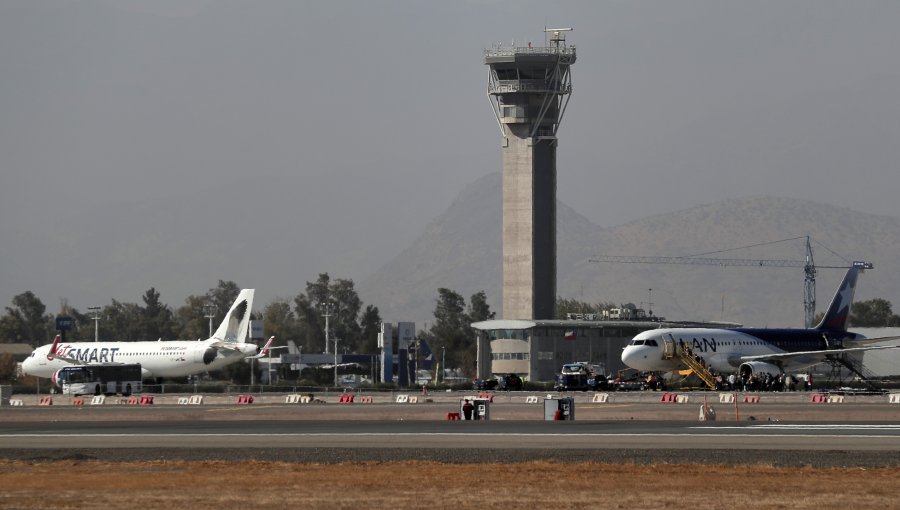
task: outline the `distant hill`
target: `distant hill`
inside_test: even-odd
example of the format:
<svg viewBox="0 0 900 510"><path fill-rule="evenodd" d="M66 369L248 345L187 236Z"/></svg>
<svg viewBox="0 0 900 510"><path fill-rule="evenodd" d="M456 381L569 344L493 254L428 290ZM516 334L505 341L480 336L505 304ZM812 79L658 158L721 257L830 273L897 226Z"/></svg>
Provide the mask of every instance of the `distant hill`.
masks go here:
<svg viewBox="0 0 900 510"><path fill-rule="evenodd" d="M853 260L873 261L875 268L859 278L856 300L885 298L900 307L900 218L871 215L822 203L766 196L735 199L682 209L673 201L671 214L652 216L612 228L600 228L561 202L558 206L558 295L585 301L631 302L645 307L652 298L654 313L674 320L724 320L756 326L803 326L803 269L797 268L735 267L599 263L588 262L595 255L627 255L670 256L707 254L712 257L804 260L804 239L769 244L773 241L810 236L818 266L842 266ZM501 174L493 173L467 186L445 212L436 218L412 244L369 277L356 284L364 302L377 304L385 321L416 320L419 324L432 319L438 287L452 288L468 299L474 292L485 290L492 310L501 311ZM817 281L817 311L826 308L844 272L839 269L820 269Z"/></svg>

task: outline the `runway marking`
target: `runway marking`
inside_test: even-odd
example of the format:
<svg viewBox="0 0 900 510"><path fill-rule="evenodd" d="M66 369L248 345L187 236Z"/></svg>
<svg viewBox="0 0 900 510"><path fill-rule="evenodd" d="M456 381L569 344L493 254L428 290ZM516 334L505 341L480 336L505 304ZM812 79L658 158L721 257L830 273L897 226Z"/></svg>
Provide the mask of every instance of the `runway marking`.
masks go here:
<svg viewBox="0 0 900 510"><path fill-rule="evenodd" d="M523 437L527 438L554 437L572 438L583 437L645 437L649 436L664 437L702 437L719 438L742 437L758 438L762 437L779 438L875 438L900 439L898 435L797 434L718 434L696 433L507 433L429 433L425 432L411 433L393 432L387 433L222 433L149 433L145 434L123 433L54 434L37 434L33 433L11 434L0 434L0 439L9 438L65 438L88 437L106 438L135 437L265 437L339 437L343 438L356 437L433 437L437 436L462 437ZM732 429L747 427L728 427Z"/></svg>
<svg viewBox="0 0 900 510"><path fill-rule="evenodd" d="M758 424L760 425L740 426L696 426L690 428L699 429L710 429L714 430L725 429L754 429L771 430L775 429L784 430L900 430L900 424Z"/></svg>
<svg viewBox="0 0 900 510"><path fill-rule="evenodd" d="M277 405L253 405L255 406L244 405L228 404L228 406L234 406L230 407L208 408L204 411L211 412L218 412L240 410L265 409L270 408L279 408L283 406Z"/></svg>

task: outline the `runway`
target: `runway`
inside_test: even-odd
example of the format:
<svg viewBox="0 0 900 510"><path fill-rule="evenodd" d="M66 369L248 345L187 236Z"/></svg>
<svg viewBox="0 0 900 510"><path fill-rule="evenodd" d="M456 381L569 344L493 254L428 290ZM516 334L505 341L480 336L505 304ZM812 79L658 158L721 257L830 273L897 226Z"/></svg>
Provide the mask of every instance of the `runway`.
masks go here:
<svg viewBox="0 0 900 510"><path fill-rule="evenodd" d="M900 406L888 404L884 397L856 397L838 406L813 405L803 396L765 396L765 401L740 407L719 405L719 421L698 421L698 405L661 404L656 394L615 395L615 402L591 404L589 395L579 396L576 421L544 421L543 406L523 403L524 396L503 396L492 403L490 421L446 421L446 414L459 404L459 396L442 395L427 403L400 405L383 397L382 403L342 405L335 403L308 405L286 405L283 397L270 397L250 405L225 404L226 397L196 407L165 403L146 406L113 405L91 406L27 406L0 410L0 459L61 459L144 460L148 459L225 460L245 459L327 463L368 461L429 460L444 462L516 462L541 459L576 461L662 463L763 463L824 466L900 466Z"/></svg>
<svg viewBox="0 0 900 510"><path fill-rule="evenodd" d="M900 451L900 424L878 423L835 424L771 423L713 424L665 421L641 422L592 422L500 421L474 422L379 421L217 421L166 421L111 423L81 422L32 422L0 424L0 449L123 448L244 448L277 447L304 448L479 449L600 449L617 448L640 449L713 449L869 451Z"/></svg>

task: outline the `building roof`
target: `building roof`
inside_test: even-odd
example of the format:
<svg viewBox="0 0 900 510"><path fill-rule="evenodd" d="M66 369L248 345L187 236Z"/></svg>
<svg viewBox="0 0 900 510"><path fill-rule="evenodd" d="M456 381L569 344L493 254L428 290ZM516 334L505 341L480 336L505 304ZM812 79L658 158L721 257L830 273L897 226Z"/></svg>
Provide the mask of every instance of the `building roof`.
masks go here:
<svg viewBox="0 0 900 510"><path fill-rule="evenodd" d="M687 321L663 321L641 320L609 320L599 321L577 320L489 320L472 323L471 327L480 330L513 329L530 329L536 327L563 328L599 328L627 326L648 329L688 327L742 327L739 323Z"/></svg>
<svg viewBox="0 0 900 510"><path fill-rule="evenodd" d="M34 348L30 344L22 343L0 343L0 354L8 353L17 356L27 356L33 352Z"/></svg>

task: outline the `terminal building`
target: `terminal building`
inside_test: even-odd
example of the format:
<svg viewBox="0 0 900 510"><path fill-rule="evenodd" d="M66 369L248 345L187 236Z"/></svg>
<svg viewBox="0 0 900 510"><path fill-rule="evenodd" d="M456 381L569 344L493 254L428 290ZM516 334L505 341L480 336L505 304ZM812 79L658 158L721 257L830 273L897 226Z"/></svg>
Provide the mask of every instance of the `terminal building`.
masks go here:
<svg viewBox="0 0 900 510"><path fill-rule="evenodd" d="M639 332L651 329L681 327L740 327L732 323L686 322L647 320L489 320L470 324L477 332L477 361L476 378L485 379L513 373L530 382L552 381L564 363L585 362L602 366L606 376L627 368L621 361L621 351Z"/></svg>

